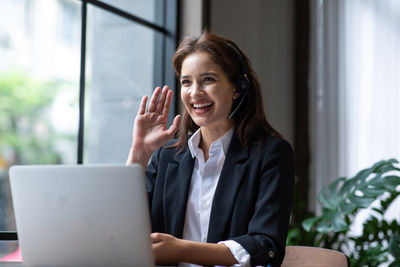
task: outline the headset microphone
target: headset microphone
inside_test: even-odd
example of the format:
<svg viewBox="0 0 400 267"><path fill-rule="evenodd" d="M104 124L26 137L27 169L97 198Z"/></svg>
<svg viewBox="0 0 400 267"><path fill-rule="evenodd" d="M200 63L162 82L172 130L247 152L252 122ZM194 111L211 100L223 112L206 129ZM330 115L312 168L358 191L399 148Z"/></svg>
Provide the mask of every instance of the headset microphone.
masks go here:
<svg viewBox="0 0 400 267"><path fill-rule="evenodd" d="M237 114L244 102L251 87L251 82L248 76L248 71L246 63L240 51L232 44L228 42L226 42L227 46L236 54L240 64L241 72L235 83L235 87L241 98L239 102L236 106L233 111L229 116L229 119L232 120L236 114Z"/></svg>
<svg viewBox="0 0 400 267"><path fill-rule="evenodd" d="M239 103L235 108L231 114L229 115L229 119L232 120L235 115L239 110L247 95L248 91L247 89L246 91L242 96Z"/></svg>

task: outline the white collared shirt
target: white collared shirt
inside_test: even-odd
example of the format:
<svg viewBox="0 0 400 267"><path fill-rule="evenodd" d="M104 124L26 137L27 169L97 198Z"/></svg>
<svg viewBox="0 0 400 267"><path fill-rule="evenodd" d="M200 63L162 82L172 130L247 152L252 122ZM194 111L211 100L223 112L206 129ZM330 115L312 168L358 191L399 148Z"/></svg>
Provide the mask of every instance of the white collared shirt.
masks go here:
<svg viewBox="0 0 400 267"><path fill-rule="evenodd" d="M201 134L200 129L196 131L188 141L188 146L192 156L195 160L187 204L185 220L183 232L183 239L200 242L207 242L207 238L212 204L215 192L229 146L234 132L233 127L220 138L212 143L209 150L209 158L205 163L203 151L198 147L201 139ZM225 244L230 250L232 254L239 263L232 266L249 266L250 262L250 257L246 250L238 243L232 240L219 242ZM193 267L198 265L186 263L180 263L179 266Z"/></svg>

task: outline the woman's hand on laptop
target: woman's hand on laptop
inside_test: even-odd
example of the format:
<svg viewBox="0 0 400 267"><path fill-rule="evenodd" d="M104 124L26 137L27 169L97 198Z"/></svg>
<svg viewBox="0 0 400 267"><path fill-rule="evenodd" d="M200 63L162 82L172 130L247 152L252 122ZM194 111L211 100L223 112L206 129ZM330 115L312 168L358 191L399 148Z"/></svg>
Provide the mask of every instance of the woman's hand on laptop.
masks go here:
<svg viewBox="0 0 400 267"><path fill-rule="evenodd" d="M182 261L182 251L184 251L184 247L183 240L176 238L172 235L161 233L151 233L150 236L152 243L152 247L156 264L163 264L161 265L170 264L175 264Z"/></svg>
<svg viewBox="0 0 400 267"><path fill-rule="evenodd" d="M146 169L148 161L152 153L172 138L178 129L180 122L180 115L177 115L174 119L173 123L167 130L167 124L168 116L173 96L173 92L168 86L164 86L162 90L161 87L157 87L153 93L146 111L146 106L148 98L146 95L142 99L139 110L134 122L133 135L133 140L129 156L126 164L137 163L142 164L143 168Z"/></svg>
<svg viewBox="0 0 400 267"><path fill-rule="evenodd" d="M152 243L152 247L156 264L165 265L175 264L179 262L187 262L199 265L215 265L230 266L238 263L227 246L223 244L208 243L196 242L177 238L171 235L162 233L152 233L150 236Z"/></svg>

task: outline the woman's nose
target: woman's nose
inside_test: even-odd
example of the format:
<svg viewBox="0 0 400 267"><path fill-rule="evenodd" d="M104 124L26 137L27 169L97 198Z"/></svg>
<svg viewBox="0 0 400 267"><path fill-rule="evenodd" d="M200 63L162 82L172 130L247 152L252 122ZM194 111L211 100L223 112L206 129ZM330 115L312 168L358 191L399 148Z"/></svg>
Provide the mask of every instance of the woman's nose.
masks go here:
<svg viewBox="0 0 400 267"><path fill-rule="evenodd" d="M192 88L191 93L192 97L198 97L204 94L203 88L200 83L195 82L192 84Z"/></svg>

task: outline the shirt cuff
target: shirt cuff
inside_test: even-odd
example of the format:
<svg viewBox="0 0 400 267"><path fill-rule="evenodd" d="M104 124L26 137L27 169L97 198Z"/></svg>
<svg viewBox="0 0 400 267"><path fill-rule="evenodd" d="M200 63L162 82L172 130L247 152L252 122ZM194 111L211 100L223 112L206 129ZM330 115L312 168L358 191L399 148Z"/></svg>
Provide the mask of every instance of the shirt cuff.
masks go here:
<svg viewBox="0 0 400 267"><path fill-rule="evenodd" d="M250 266L250 256L246 250L237 242L232 240L227 240L225 241L218 242L218 244L223 244L227 246L230 250L232 254L238 263L238 264L231 265L234 267L246 267Z"/></svg>

